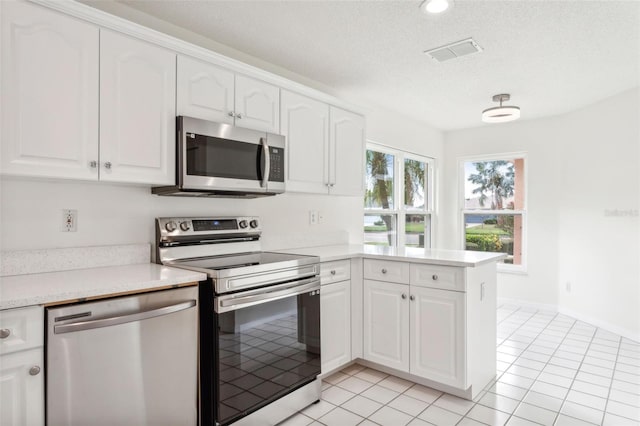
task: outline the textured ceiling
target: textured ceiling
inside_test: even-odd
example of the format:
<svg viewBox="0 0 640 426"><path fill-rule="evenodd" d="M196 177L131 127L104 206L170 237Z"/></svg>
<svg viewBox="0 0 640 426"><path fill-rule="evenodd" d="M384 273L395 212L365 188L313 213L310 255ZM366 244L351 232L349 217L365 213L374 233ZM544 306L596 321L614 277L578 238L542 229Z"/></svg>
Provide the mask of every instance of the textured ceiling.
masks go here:
<svg viewBox="0 0 640 426"><path fill-rule="evenodd" d="M483 0L456 1L453 9L438 17L424 15L419 10L420 1L263 1L121 0L126 5L331 87L349 99L394 110L443 130L481 126L481 110L496 105L491 102L492 94L511 93L510 103L522 107L522 120L561 114L587 105L640 84L640 1L562 1L532 0L509 1ZM484 52L438 64L421 52L426 50L473 36Z"/></svg>

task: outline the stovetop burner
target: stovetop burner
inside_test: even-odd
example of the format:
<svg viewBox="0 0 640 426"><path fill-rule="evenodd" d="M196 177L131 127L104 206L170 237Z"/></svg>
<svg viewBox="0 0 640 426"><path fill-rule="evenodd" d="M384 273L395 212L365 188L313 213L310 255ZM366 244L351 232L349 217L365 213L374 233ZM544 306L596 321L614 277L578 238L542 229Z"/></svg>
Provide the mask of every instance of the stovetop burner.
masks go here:
<svg viewBox="0 0 640 426"><path fill-rule="evenodd" d="M156 223L156 258L158 263L205 273L214 283L216 293L221 294L319 275L319 257L261 251L260 237L261 233L260 220L254 217L227 218L157 218ZM214 225L202 227L202 223Z"/></svg>

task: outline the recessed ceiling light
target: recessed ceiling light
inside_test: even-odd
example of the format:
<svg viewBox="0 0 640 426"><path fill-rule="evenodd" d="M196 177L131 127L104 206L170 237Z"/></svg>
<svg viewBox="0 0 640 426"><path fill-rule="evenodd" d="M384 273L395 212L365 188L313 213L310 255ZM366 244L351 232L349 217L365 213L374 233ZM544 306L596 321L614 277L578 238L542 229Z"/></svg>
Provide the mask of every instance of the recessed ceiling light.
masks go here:
<svg viewBox="0 0 640 426"><path fill-rule="evenodd" d="M424 0L420 6L421 10L425 13L436 14L442 13L448 9L450 5L450 0Z"/></svg>
<svg viewBox="0 0 640 426"><path fill-rule="evenodd" d="M517 120L520 116L520 108L516 106L503 106L501 102L510 100L510 94L499 94L493 96L492 101L501 103L499 107L493 107L484 110L482 114L482 121L488 123L502 123Z"/></svg>

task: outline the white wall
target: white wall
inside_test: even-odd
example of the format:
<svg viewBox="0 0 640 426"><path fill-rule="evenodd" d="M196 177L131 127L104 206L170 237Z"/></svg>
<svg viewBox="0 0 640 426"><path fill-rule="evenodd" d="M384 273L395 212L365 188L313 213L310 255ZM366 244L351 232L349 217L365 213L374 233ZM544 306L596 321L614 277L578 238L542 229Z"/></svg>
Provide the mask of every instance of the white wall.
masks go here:
<svg viewBox="0 0 640 426"><path fill-rule="evenodd" d="M640 155L639 104L640 92L637 88L572 113L551 118L480 127L445 134L443 175L445 191L440 226L442 247L459 248L462 240L459 219L458 191L452 189L458 185L458 158L470 156L512 152L527 152L527 245L528 271L526 275L499 273L499 297L523 300L532 303L557 306L560 310L636 339L640 338L640 227L637 213L640 203ZM612 217L605 215L605 211L618 209L635 216ZM571 283L571 293L566 290L566 281Z"/></svg>
<svg viewBox="0 0 640 426"><path fill-rule="evenodd" d="M165 216L257 215L261 217L264 228L263 239L265 248L298 247L306 245L327 244L339 241L357 243L362 242L362 197L347 197L299 194L283 194L277 196L251 200L162 197L152 195L148 187L78 182L58 180L30 180L15 178L2 178L1 183L1 250L15 250L39 248L68 247L154 242L154 218ZM73 233L60 232L62 209L78 209L78 231ZM322 223L310 226L308 210L318 210L322 217Z"/></svg>

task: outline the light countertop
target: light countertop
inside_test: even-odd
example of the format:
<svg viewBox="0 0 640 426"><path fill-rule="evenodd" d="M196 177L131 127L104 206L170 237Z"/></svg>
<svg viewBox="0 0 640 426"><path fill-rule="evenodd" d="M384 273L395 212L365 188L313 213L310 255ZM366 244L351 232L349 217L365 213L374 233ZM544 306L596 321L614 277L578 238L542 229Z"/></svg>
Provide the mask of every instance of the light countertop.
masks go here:
<svg viewBox="0 0 640 426"><path fill-rule="evenodd" d="M0 277L0 309L7 309L33 305L46 304L112 295L120 293L139 292L200 281L206 279L206 274L149 263L79 269L65 271Z"/></svg>
<svg viewBox="0 0 640 426"><path fill-rule="evenodd" d="M486 263L498 261L506 257L505 253L493 253L473 251L436 249L410 248L399 249L392 247L369 245L335 245L284 250L279 250L280 252L319 256L322 262L361 257L375 259L383 259L395 261L406 261L448 266L467 267L475 267Z"/></svg>

